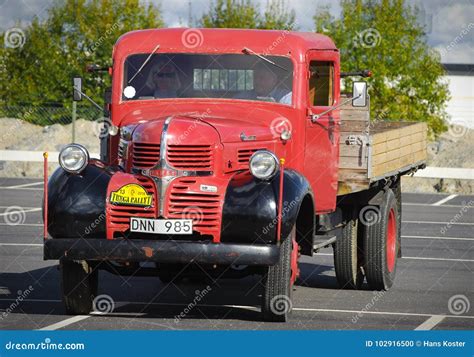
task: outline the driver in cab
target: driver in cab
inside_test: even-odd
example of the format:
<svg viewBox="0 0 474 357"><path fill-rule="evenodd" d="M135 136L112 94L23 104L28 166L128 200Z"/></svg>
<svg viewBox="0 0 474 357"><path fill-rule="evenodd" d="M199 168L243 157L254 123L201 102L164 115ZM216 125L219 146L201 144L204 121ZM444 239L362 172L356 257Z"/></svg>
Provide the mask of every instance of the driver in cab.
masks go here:
<svg viewBox="0 0 474 357"><path fill-rule="evenodd" d="M280 103L285 104L291 104L291 97L292 93L291 91L278 86L278 79L277 75L263 64L256 66L254 72L254 90L246 91L240 93L233 98L240 99L253 99Z"/></svg>

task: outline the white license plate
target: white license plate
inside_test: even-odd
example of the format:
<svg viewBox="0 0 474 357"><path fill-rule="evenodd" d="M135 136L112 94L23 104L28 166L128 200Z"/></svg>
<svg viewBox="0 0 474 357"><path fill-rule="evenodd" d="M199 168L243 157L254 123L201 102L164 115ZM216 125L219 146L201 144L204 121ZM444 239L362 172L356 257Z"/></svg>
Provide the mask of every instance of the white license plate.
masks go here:
<svg viewBox="0 0 474 357"><path fill-rule="evenodd" d="M192 234L193 230L193 223L192 219L152 219L132 217L130 220L130 231L133 232L147 233L158 234L182 234L180 235Z"/></svg>

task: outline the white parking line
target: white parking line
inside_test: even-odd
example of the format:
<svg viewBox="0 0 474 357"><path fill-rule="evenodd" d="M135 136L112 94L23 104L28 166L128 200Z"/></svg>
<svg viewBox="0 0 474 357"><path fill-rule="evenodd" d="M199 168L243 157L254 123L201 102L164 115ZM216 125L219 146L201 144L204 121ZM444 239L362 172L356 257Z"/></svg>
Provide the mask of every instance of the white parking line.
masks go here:
<svg viewBox="0 0 474 357"><path fill-rule="evenodd" d="M449 195L449 196L442 199L432 204L434 206L439 206L453 199L459 195L456 194L451 194L453 195Z"/></svg>
<svg viewBox="0 0 474 357"><path fill-rule="evenodd" d="M94 311L87 315L78 315L58 322L41 328L37 330L57 330L65 327L80 321L84 320L93 316L102 315L106 315L110 314L106 312ZM128 304L125 302L117 302L115 305L115 309L123 306Z"/></svg>
<svg viewBox="0 0 474 357"><path fill-rule="evenodd" d="M43 247L43 244L24 243L23 243L0 243L0 246L24 246L39 247Z"/></svg>
<svg viewBox="0 0 474 357"><path fill-rule="evenodd" d="M430 330L432 329L446 318L446 316L442 315L433 315L417 327L416 326L415 330Z"/></svg>
<svg viewBox="0 0 474 357"><path fill-rule="evenodd" d="M0 213L0 216L4 216L13 215L17 214L22 213L36 212L41 210L41 208L32 208L34 209L22 210L15 210L10 212Z"/></svg>
<svg viewBox="0 0 474 357"><path fill-rule="evenodd" d="M406 236L402 235L402 238L409 239L421 239L440 240L459 240L474 241L474 238L460 237L443 237L425 236Z"/></svg>
<svg viewBox="0 0 474 357"><path fill-rule="evenodd" d="M36 186L40 184L43 184L42 180L41 182L36 182L24 184L9 186L4 187L0 187L1 188L5 188L9 189L16 188L21 188L25 187Z"/></svg>
<svg viewBox="0 0 474 357"><path fill-rule="evenodd" d="M423 260L445 261L467 262L474 262L474 260L470 259L457 259L445 258L425 257L417 257L403 256L402 259ZM314 255L321 256L333 256L333 254L331 253L317 253Z"/></svg>
<svg viewBox="0 0 474 357"><path fill-rule="evenodd" d="M334 309L309 308L301 307L293 307L293 311L323 312L349 314L384 315L430 317L415 329L420 330L432 328L446 318L465 319L474 319L474 316L466 315L436 315L425 313L402 312L384 311L370 311L356 310ZM79 315L67 319L44 327L38 330L54 330L65 327L93 316L100 315L113 315L113 313L109 313L93 312L89 315ZM185 306L185 303L168 303L146 302L122 301L118 301L115 308L128 305L140 305L177 306ZM259 311L260 309L254 306L236 305L201 304L200 304L198 306L209 307L224 307L244 309L248 310ZM24 299L23 302L56 303L60 303L62 300L32 299ZM15 301L15 299L10 299L0 298L0 301Z"/></svg>
<svg viewBox="0 0 474 357"><path fill-rule="evenodd" d="M462 205L454 205L444 204L441 206L433 206L433 204L425 203L408 203L402 202L402 205L405 206L422 206L437 207L441 207L456 208L460 208L464 206Z"/></svg>
<svg viewBox="0 0 474 357"><path fill-rule="evenodd" d="M425 257L415 257L403 256L402 259L422 260L426 260L443 261L465 262L474 262L474 260L472 259L461 259L447 258L443 258Z"/></svg>
<svg viewBox="0 0 474 357"><path fill-rule="evenodd" d="M39 188L23 187L0 187L0 189L9 190L21 190L38 191L43 191L43 188Z"/></svg>
<svg viewBox="0 0 474 357"><path fill-rule="evenodd" d="M474 223L468 222L444 222L426 221L408 221L402 220L402 224L405 223L424 224L431 224L456 225L474 225Z"/></svg>
<svg viewBox="0 0 474 357"><path fill-rule="evenodd" d="M44 327L37 330L57 330L75 323L86 319L90 317L90 315L78 315L67 319Z"/></svg>

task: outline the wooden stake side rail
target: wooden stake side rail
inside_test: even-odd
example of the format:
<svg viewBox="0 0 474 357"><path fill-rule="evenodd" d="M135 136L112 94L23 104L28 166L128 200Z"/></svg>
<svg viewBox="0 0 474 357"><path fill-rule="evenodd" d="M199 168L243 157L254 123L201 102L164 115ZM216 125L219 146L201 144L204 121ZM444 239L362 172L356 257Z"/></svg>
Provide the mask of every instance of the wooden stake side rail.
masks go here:
<svg viewBox="0 0 474 357"><path fill-rule="evenodd" d="M371 183L382 178L407 171L426 162L427 156L427 124L422 122L403 122L381 121L370 122L370 105L363 108L353 108L350 103L341 108L341 112L339 168L339 179L338 196L368 189Z"/></svg>

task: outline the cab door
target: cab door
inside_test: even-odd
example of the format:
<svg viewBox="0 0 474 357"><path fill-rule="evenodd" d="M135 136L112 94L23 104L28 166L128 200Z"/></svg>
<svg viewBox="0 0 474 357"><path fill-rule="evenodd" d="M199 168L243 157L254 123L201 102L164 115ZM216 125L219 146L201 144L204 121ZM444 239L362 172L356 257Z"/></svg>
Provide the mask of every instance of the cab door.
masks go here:
<svg viewBox="0 0 474 357"><path fill-rule="evenodd" d="M305 119L305 144L304 173L311 184L315 197L317 213L329 212L335 210L338 179L339 143L339 109L323 113L338 103L340 91L339 80L339 52L331 50L326 51L320 50L308 51L306 64L307 68L307 82L306 86L307 106L307 115Z"/></svg>

